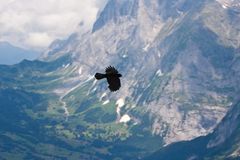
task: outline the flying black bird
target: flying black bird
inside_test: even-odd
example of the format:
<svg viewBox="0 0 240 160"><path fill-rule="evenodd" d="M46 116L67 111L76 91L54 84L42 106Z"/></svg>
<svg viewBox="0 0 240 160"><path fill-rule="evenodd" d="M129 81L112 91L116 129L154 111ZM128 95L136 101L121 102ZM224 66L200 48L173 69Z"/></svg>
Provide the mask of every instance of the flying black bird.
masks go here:
<svg viewBox="0 0 240 160"><path fill-rule="evenodd" d="M106 74L97 73L95 74L95 78L98 80L105 78L107 78L107 81L109 85L108 87L112 92L115 91L119 90L120 86L121 88L120 78L118 77L122 77L122 75L118 73L118 72L114 67L110 66L106 68L105 73Z"/></svg>

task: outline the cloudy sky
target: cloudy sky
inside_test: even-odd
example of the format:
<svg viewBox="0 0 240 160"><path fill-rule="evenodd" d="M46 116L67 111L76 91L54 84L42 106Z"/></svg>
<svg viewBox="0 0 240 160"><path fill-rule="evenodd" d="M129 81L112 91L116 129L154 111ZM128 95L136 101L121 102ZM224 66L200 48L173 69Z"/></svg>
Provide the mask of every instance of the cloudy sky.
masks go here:
<svg viewBox="0 0 240 160"><path fill-rule="evenodd" d="M20 46L25 48L29 48L37 50L42 50L48 46L52 41L58 38L64 38L73 32L78 28L78 24L82 21L84 25L81 28L83 31L91 28L94 21L99 10L99 9L103 8L107 0L42 0L0 0L0 41L7 41L15 45Z"/></svg>

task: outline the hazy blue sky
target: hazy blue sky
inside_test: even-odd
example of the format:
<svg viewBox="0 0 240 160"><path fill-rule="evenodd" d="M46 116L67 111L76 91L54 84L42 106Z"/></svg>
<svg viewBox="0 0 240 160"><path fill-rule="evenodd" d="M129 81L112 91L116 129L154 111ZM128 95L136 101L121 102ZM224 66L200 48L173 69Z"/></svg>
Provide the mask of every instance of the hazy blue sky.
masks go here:
<svg viewBox="0 0 240 160"><path fill-rule="evenodd" d="M41 49L45 48L55 39L59 38L63 38L73 32L77 29L80 30L85 31L91 27L96 18L99 8L102 8L105 4L107 0L0 0L0 41L8 41L15 45L20 46L27 48ZM80 22L84 22L84 25L80 28L77 27Z"/></svg>

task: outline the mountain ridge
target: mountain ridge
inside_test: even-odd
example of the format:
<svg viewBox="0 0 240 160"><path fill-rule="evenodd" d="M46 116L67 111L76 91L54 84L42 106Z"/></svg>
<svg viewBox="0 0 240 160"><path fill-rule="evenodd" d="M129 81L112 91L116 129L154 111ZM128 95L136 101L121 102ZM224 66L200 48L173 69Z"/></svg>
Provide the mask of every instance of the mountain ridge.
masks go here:
<svg viewBox="0 0 240 160"><path fill-rule="evenodd" d="M0 48L1 52L0 55L1 56L0 60L0 64L12 65L18 63L23 60L26 59L32 60L37 59L40 54L34 51L21 48L14 46L11 44L7 42L0 42Z"/></svg>

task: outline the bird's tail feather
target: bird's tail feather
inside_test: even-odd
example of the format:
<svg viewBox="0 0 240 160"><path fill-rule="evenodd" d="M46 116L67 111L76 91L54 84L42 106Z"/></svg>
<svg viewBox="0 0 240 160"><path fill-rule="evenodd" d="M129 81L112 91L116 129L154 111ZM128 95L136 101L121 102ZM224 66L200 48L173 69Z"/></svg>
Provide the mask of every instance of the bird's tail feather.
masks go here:
<svg viewBox="0 0 240 160"><path fill-rule="evenodd" d="M98 81L99 80L107 77L106 76L105 74L97 73L96 72L95 77Z"/></svg>

